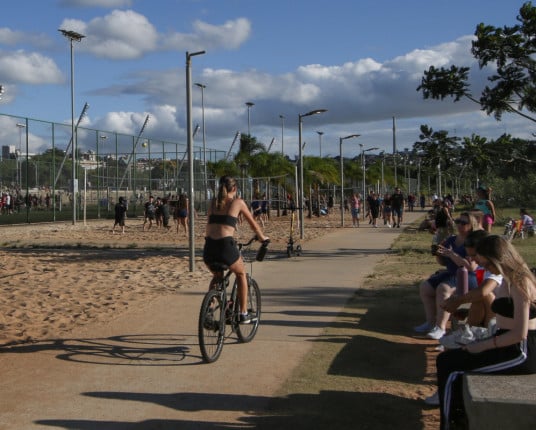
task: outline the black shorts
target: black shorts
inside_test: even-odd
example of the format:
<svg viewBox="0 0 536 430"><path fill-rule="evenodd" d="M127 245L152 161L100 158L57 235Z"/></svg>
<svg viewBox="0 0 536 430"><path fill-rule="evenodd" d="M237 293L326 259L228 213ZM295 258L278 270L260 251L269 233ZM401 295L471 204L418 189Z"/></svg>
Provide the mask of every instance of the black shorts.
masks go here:
<svg viewBox="0 0 536 430"><path fill-rule="evenodd" d="M237 243L233 237L229 236L221 239L212 239L208 237L205 238L205 243L203 251L203 261L209 266L213 263L222 263L230 267L233 264L239 259L240 255L238 248Z"/></svg>

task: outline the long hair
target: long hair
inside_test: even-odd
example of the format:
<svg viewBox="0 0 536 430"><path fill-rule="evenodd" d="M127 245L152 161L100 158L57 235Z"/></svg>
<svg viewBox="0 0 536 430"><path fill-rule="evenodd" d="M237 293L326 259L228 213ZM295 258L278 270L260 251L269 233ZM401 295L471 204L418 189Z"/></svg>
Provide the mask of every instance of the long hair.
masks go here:
<svg viewBox="0 0 536 430"><path fill-rule="evenodd" d="M468 218L473 231L481 229L481 227L477 217L472 213L468 212L463 212L458 216L464 216Z"/></svg>
<svg viewBox="0 0 536 430"><path fill-rule="evenodd" d="M530 302L535 301L534 297L536 285L536 278L529 268L524 260L513 245L508 240L501 236L495 235L490 235L483 238L477 243L476 250L477 254L487 259L498 269L500 273L507 281L511 287L519 289L524 297Z"/></svg>
<svg viewBox="0 0 536 430"><path fill-rule="evenodd" d="M221 210L229 192L231 192L236 185L236 181L232 176L226 175L220 178L219 182L219 186L218 193L216 199L216 206L217 210Z"/></svg>

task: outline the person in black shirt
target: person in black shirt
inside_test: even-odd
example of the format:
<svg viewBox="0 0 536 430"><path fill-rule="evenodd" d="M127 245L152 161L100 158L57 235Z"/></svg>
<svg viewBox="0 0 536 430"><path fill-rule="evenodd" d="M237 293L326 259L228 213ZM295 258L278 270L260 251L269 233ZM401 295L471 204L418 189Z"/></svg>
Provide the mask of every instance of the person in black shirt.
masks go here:
<svg viewBox="0 0 536 430"><path fill-rule="evenodd" d="M394 226L399 227L403 220L403 214L405 203L404 197L399 187L396 187L394 192L391 197L392 212L393 216Z"/></svg>
<svg viewBox="0 0 536 430"><path fill-rule="evenodd" d="M124 234L125 230L125 223L127 208L126 203L123 197L119 197L119 200L116 204L114 208L115 212L115 218L112 233L113 234L115 233L115 229L118 224L120 226L122 230L122 234Z"/></svg>

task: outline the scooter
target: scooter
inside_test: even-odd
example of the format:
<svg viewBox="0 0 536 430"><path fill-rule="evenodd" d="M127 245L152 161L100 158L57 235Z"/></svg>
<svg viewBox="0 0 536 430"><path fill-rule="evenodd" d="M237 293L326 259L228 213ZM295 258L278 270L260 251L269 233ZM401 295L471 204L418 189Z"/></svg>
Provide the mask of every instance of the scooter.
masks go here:
<svg viewBox="0 0 536 430"><path fill-rule="evenodd" d="M295 210L292 210L291 217L290 230L289 239L287 243L287 257L290 258L293 254L297 256L300 256L302 252L302 248L299 244L295 246L293 245L295 244L293 236L294 232Z"/></svg>

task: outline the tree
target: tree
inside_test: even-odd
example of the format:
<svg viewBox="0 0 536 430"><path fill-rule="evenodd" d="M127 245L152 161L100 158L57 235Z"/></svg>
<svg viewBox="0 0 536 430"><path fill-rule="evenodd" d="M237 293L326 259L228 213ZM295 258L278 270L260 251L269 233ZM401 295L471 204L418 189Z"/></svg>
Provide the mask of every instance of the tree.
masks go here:
<svg viewBox="0 0 536 430"><path fill-rule="evenodd" d="M481 95L478 99L471 94L468 82L470 67L460 67L453 65L448 68L437 68L432 66L425 72L417 91L421 91L425 99L431 99L442 100L450 95L456 102L464 97L479 104L482 110L500 120L503 113L508 112L517 114L536 123L536 117L530 115L523 112L536 113L536 9L531 2L526 2L521 8L517 18L519 24L509 27L498 28L481 23L476 28L475 34L476 38L472 43L472 54L478 61L481 70L491 64L495 66L491 75L487 78L491 86L486 86Z"/></svg>

